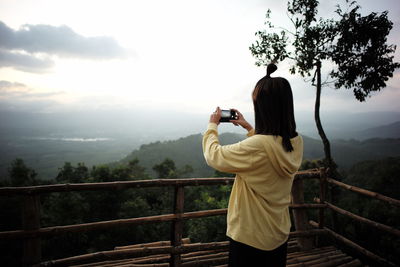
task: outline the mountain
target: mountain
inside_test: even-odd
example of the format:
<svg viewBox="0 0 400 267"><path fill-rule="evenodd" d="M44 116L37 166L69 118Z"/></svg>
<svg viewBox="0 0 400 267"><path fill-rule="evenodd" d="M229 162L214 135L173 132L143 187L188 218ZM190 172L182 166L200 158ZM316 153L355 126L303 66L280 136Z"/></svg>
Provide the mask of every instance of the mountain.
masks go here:
<svg viewBox="0 0 400 267"><path fill-rule="evenodd" d="M376 160L381 159L387 157L394 157L400 155L400 138L388 138L384 139L380 138L373 138L362 141L354 140L335 140L332 144L332 150L333 156L339 167L347 169L357 162L368 160Z"/></svg>
<svg viewBox="0 0 400 267"><path fill-rule="evenodd" d="M322 124L327 135L330 140L337 139L352 139L363 140L371 138L400 138L399 124L400 112L372 112L350 113L345 113L340 111L330 112L321 111L321 116ZM313 114L308 112L299 112L296 118L299 131L308 136L313 138L320 139L315 125Z"/></svg>
<svg viewBox="0 0 400 267"><path fill-rule="evenodd" d="M373 138L385 136L387 138L400 138L400 121L398 121L393 123L377 127L369 128L365 130L361 131L360 130L358 135L360 140Z"/></svg>
<svg viewBox="0 0 400 267"><path fill-rule="evenodd" d="M166 158L173 159L179 169L187 164L193 167L194 171L191 177L210 177L214 174L214 170L207 166L202 154L201 142L202 138L201 134L192 135L172 141L157 142L144 145L130 153L127 157L118 162L124 164L133 159L137 158L142 166L153 176L155 174L152 169L153 166L162 162ZM400 155L400 139L380 139L376 138L363 141L351 140L334 140L331 142L333 157L340 168L347 169L357 162L365 160L380 159L386 157ZM321 141L303 135L304 145L304 159L319 159L323 157L323 147ZM237 142L244 139L244 135L232 133L224 133L220 135L221 144L229 144Z"/></svg>
<svg viewBox="0 0 400 267"><path fill-rule="evenodd" d="M161 163L164 159L169 158L173 160L178 168L187 165L192 166L194 171L191 176L204 177L211 177L215 171L207 166L202 153L202 134L195 134L172 141L156 142L140 146L140 148L134 151L125 158L118 162L124 164L135 158L139 159L139 164L146 168L147 172L154 176L155 174L151 168L156 164ZM225 133L220 135L222 145L223 144L232 144L244 139L246 136L232 133Z"/></svg>
<svg viewBox="0 0 400 267"><path fill-rule="evenodd" d="M7 170L15 158L22 158L27 165L37 171L41 179L53 179L65 162L77 163L82 161L88 166L117 162L130 154L137 156L150 173L153 165L161 162L167 157L173 158L175 152L178 156L174 159L179 167L188 164L196 168L194 175L210 175L214 173L205 165L201 152L201 134L196 134L204 131L209 115L154 110L150 111L132 110L109 111L99 111L51 113L0 112L0 180L7 176ZM324 128L332 145L333 154L340 167L347 168L349 164L362 159L376 159L386 155L398 156L397 140L377 139L367 140L373 138L400 138L399 132L400 126L400 112L379 112L346 114L336 112L332 113L322 113ZM298 113L298 130L305 136L305 158L314 159L323 157L323 149L313 121L312 112ZM222 137L233 143L244 138L243 135L225 133ZM220 131L242 133L241 129L232 125L224 125ZM185 143L186 150L182 150L180 142ZM251 119L254 114L248 113L246 117ZM333 140L341 138L349 141Z"/></svg>

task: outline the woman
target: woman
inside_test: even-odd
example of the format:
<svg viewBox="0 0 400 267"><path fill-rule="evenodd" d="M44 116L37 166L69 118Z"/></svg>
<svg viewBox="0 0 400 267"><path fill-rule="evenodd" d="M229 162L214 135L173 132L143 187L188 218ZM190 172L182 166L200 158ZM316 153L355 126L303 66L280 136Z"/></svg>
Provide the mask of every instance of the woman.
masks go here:
<svg viewBox="0 0 400 267"><path fill-rule="evenodd" d="M273 64L267 66L267 75L258 81L252 94L255 117L255 129L248 123L240 112L236 110L238 116L238 120L230 120L233 124L242 126L248 131L247 138L243 141L235 144L224 146L219 145L218 130L217 130L221 116L221 111L218 107L210 117L208 128L203 137L203 153L208 165L222 172L228 172L236 174L229 201L227 219L227 235L230 239L229 266L267 266L278 267L286 265L287 241L291 227L289 212L289 206L291 199L291 189L294 176L302 161L303 149L303 138L297 134L294 116L292 91L289 82L281 77L273 78L269 75L278 68Z"/></svg>

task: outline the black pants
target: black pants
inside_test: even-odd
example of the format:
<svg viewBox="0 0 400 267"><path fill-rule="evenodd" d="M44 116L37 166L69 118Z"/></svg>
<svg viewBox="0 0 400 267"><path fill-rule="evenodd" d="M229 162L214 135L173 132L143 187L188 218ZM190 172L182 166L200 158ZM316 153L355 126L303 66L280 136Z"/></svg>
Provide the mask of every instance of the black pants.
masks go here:
<svg viewBox="0 0 400 267"><path fill-rule="evenodd" d="M275 249L271 251L267 251L261 250L239 242L230 239L229 256L229 267L284 267L286 266L287 246L287 242Z"/></svg>

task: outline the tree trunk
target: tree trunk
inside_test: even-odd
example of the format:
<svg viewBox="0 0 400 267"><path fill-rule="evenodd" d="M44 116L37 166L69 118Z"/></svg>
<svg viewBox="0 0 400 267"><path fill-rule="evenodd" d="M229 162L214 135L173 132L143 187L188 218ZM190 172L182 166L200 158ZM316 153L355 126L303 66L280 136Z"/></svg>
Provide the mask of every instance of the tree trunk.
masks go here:
<svg viewBox="0 0 400 267"><path fill-rule="evenodd" d="M330 147L330 143L323 129L320 118L320 100L322 87L321 78L321 63L319 60L316 65L317 69L316 70L316 76L317 80L316 89L316 97L314 115L316 124L318 131L319 134L322 140L324 149L325 157L325 167L330 168L332 171L332 160Z"/></svg>
<svg viewBox="0 0 400 267"><path fill-rule="evenodd" d="M316 125L320 136L322 140L324 149L325 156L324 163L324 167L328 168L327 175L333 178L340 180L340 176L336 169L336 165L332 158L331 154L330 143L323 129L320 118L320 100L322 87L321 76L321 63L319 60L316 64L316 76L317 80L316 89L316 95L315 108L314 112ZM333 203L337 203L339 191L336 188L332 187L330 189L330 201ZM341 230L336 228L340 226L339 225L337 216L334 212L332 215L332 228L338 231Z"/></svg>

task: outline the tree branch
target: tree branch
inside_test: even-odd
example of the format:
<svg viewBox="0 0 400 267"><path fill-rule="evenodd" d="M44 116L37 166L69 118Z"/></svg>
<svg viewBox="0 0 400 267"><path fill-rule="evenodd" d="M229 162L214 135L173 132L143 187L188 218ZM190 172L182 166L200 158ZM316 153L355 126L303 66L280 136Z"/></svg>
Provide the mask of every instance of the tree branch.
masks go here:
<svg viewBox="0 0 400 267"><path fill-rule="evenodd" d="M275 29L280 29L294 36L296 36L296 34L290 31L283 27L279 27Z"/></svg>
<svg viewBox="0 0 400 267"><path fill-rule="evenodd" d="M294 22L292 17L290 16L289 15L287 11L286 14L287 16L294 26L296 30L296 34L294 35L296 35L298 31L297 30L296 23Z"/></svg>

